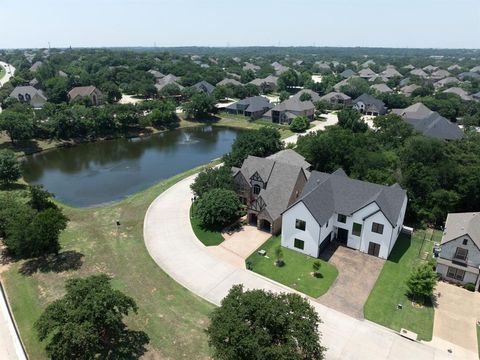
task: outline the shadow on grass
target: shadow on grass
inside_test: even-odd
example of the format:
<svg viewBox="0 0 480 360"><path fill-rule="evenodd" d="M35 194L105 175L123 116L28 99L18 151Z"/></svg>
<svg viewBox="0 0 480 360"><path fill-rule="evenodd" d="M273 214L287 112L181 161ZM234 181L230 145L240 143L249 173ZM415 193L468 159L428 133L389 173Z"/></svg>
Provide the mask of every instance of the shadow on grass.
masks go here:
<svg viewBox="0 0 480 360"><path fill-rule="evenodd" d="M22 152L22 151L26 154L32 154L38 152L42 150L37 141L33 140L24 140L22 141L17 141L14 143L10 142L6 142L2 144L0 144L0 150L5 149L9 149L15 152Z"/></svg>
<svg viewBox="0 0 480 360"><path fill-rule="evenodd" d="M74 251L65 251L58 254L59 255L54 255L32 259L27 260L20 268L19 271L22 275L29 276L39 271L43 273L51 272L55 272L57 273L72 270L79 270L83 263L82 257L83 259L84 255L78 252Z"/></svg>
<svg viewBox="0 0 480 360"><path fill-rule="evenodd" d="M412 241L411 236L406 236L408 235L401 234L397 240L392 250L388 259L390 261L397 263L400 261L403 256L408 250L410 246Z"/></svg>
<svg viewBox="0 0 480 360"><path fill-rule="evenodd" d="M27 186L26 184L16 183L10 183L8 184L0 184L0 190L5 191L26 190Z"/></svg>

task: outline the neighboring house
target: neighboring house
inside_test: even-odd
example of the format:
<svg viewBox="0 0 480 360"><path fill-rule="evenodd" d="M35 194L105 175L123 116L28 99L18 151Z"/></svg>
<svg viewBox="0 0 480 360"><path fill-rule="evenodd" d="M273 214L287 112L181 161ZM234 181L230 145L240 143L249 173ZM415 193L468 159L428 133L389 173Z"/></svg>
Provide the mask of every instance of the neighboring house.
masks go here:
<svg viewBox="0 0 480 360"><path fill-rule="evenodd" d="M478 92L476 93L471 95L474 100L479 101L480 101L480 92Z"/></svg>
<svg viewBox="0 0 480 360"><path fill-rule="evenodd" d="M421 69L414 69L410 71L410 74L416 76L423 78L427 78L428 76L428 74L426 72Z"/></svg>
<svg viewBox="0 0 480 360"><path fill-rule="evenodd" d="M435 71L439 68L437 67L432 65L428 65L424 67L423 70L431 73L434 71Z"/></svg>
<svg viewBox="0 0 480 360"><path fill-rule="evenodd" d="M414 91L420 88L420 86L415 84L409 84L411 85L407 85L401 88L400 90L405 96L410 97Z"/></svg>
<svg viewBox="0 0 480 360"><path fill-rule="evenodd" d="M245 71L251 70L255 72L261 69L260 66L258 66L254 64L247 62L246 62L243 67L242 69Z"/></svg>
<svg viewBox="0 0 480 360"><path fill-rule="evenodd" d="M102 94L99 89L94 86L82 86L80 87L75 87L69 91L67 96L68 96L70 102L72 102L78 99L83 98L89 98L91 101L93 105L98 105L102 103Z"/></svg>
<svg viewBox="0 0 480 360"><path fill-rule="evenodd" d="M354 71L350 69L347 69L345 70L341 73L340 74L343 78L347 79L353 76L358 75Z"/></svg>
<svg viewBox="0 0 480 360"><path fill-rule="evenodd" d="M228 106L225 109L226 112L237 115L241 115L249 117L253 119L257 119L261 117L266 112L272 108L273 106L268 99L262 96L254 96L243 99Z"/></svg>
<svg viewBox="0 0 480 360"><path fill-rule="evenodd" d="M244 161L241 168L232 168L235 190L243 204L247 205L247 218L249 223L264 231L274 234L278 234L282 227L282 212L298 199L308 179L310 164L301 156L292 150L284 150L267 158L249 156Z"/></svg>
<svg viewBox="0 0 480 360"><path fill-rule="evenodd" d="M402 77L402 74L395 69L394 67L388 66L380 75L384 78L390 79L391 78L398 77Z"/></svg>
<svg viewBox="0 0 480 360"><path fill-rule="evenodd" d="M165 86L172 84L178 86L179 89L184 89L182 88L184 87L179 84L180 78L172 74L168 74L162 78L157 79L156 82L155 86L157 90L157 91L161 91Z"/></svg>
<svg viewBox="0 0 480 360"><path fill-rule="evenodd" d="M352 78L359 77L357 76L351 76L353 77L346 78L342 80L333 86L334 91L337 92L341 92L342 88L343 87L349 85L349 80Z"/></svg>
<svg viewBox="0 0 480 360"><path fill-rule="evenodd" d="M32 72L36 72L43 63L42 61L38 61L36 62L28 69Z"/></svg>
<svg viewBox="0 0 480 360"><path fill-rule="evenodd" d="M480 213L449 213L447 218L443 235L441 242L441 250L437 259L436 271L441 275L443 279L457 283L464 284L470 283L475 284L475 290L479 289L480 246Z"/></svg>
<svg viewBox="0 0 480 360"><path fill-rule="evenodd" d="M472 101L473 99L464 89L457 87L452 87L443 91L443 93L451 93L456 95L460 97L462 100L467 101Z"/></svg>
<svg viewBox="0 0 480 360"><path fill-rule="evenodd" d="M434 80L438 80L449 77L451 74L447 70L441 69L439 69L431 73L431 78Z"/></svg>
<svg viewBox="0 0 480 360"><path fill-rule="evenodd" d="M267 92L274 91L277 89L277 85L278 77L271 75L270 75L263 79L258 78L251 81L250 84L252 84L256 86L263 92Z"/></svg>
<svg viewBox="0 0 480 360"><path fill-rule="evenodd" d="M457 64L455 64L450 66L446 69L449 71L459 70L462 68Z"/></svg>
<svg viewBox="0 0 480 360"><path fill-rule="evenodd" d="M308 94L310 97L310 99L314 104L320 101L320 95L314 91L309 89L305 89L301 90L292 96L292 98L296 98L296 99L300 100L303 94Z"/></svg>
<svg viewBox="0 0 480 360"><path fill-rule="evenodd" d="M29 81L29 85L34 87L38 89L40 86L40 85L39 81L35 78Z"/></svg>
<svg viewBox="0 0 480 360"><path fill-rule="evenodd" d="M376 64L375 61L374 61L370 59L371 60L368 60L361 65L361 66L365 68Z"/></svg>
<svg viewBox="0 0 480 360"><path fill-rule="evenodd" d="M401 231L407 204L406 192L397 184L390 186L379 185L349 178L341 168L331 174L313 171L299 199L282 214L282 246L289 248L313 257L319 257L322 251L331 241L335 240L349 247L380 258L387 259Z"/></svg>
<svg viewBox="0 0 480 360"><path fill-rule="evenodd" d="M380 84L375 84L370 87L371 88L379 92L380 93L391 93L394 91L387 85L382 83Z"/></svg>
<svg viewBox="0 0 480 360"><path fill-rule="evenodd" d="M202 92L209 94L213 93L214 89L215 91L215 86L206 81L203 80L191 86Z"/></svg>
<svg viewBox="0 0 480 360"><path fill-rule="evenodd" d="M320 100L328 102L331 106L335 107L339 105L349 105L353 102L352 101L351 97L341 92L331 92L321 97Z"/></svg>
<svg viewBox="0 0 480 360"><path fill-rule="evenodd" d="M290 124L293 119L299 116L305 116L311 120L314 118L315 106L312 101L301 101L298 99L292 97L282 102L264 114L264 118L274 123L286 124Z"/></svg>
<svg viewBox="0 0 480 360"><path fill-rule="evenodd" d="M404 66L403 68L407 69L408 70L412 70L416 68L411 64L408 65Z"/></svg>
<svg viewBox="0 0 480 360"><path fill-rule="evenodd" d="M241 86L242 84L242 83L234 79L232 79L226 78L217 83L216 86L223 86L230 85Z"/></svg>
<svg viewBox="0 0 480 360"><path fill-rule="evenodd" d="M10 97L16 99L21 102L25 102L29 103L32 107L37 109L42 108L47 101L47 97L45 95L42 90L37 89L30 85L28 86L19 86L15 87L13 91L10 93Z"/></svg>
<svg viewBox="0 0 480 360"><path fill-rule="evenodd" d="M457 78L453 77L447 77L438 81L433 84L435 88L440 88L448 85L461 83L460 82Z"/></svg>
<svg viewBox="0 0 480 360"><path fill-rule="evenodd" d="M376 116L386 114L386 108L384 102L368 94L364 93L354 100L353 101L353 108L354 108L363 114Z"/></svg>
<svg viewBox="0 0 480 360"><path fill-rule="evenodd" d="M320 72L327 72L331 71L331 68L329 64L328 63L320 62L316 62L315 64L318 68Z"/></svg>
<svg viewBox="0 0 480 360"><path fill-rule="evenodd" d="M476 66L469 70L471 71L469 72L480 73L480 65L478 66Z"/></svg>
<svg viewBox="0 0 480 360"><path fill-rule="evenodd" d="M161 79L165 77L165 75L159 71L153 69L149 69L151 70L148 70L148 74L149 72L155 79L156 82L159 79Z"/></svg>
<svg viewBox="0 0 480 360"><path fill-rule="evenodd" d="M368 80L369 79L377 76L377 74L369 68L364 68L366 69L363 69L358 72L358 76L360 77Z"/></svg>
<svg viewBox="0 0 480 360"><path fill-rule="evenodd" d="M422 103L416 103L404 109L392 109L392 112L402 117L405 121L413 126L415 130L426 136L438 139L447 140L457 140L463 137L463 131L458 126L458 125L451 122L436 112L432 111Z"/></svg>
<svg viewBox="0 0 480 360"><path fill-rule="evenodd" d="M458 78L463 81L467 79L480 79L480 74L476 72L463 72L458 75Z"/></svg>

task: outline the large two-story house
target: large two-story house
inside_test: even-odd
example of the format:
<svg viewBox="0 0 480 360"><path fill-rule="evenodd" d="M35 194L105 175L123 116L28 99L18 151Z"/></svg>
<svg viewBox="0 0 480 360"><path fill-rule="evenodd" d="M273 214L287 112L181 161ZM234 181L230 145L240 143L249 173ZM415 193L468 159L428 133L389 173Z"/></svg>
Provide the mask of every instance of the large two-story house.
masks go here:
<svg viewBox="0 0 480 360"><path fill-rule="evenodd" d="M37 109L42 108L47 101L47 97L45 95L42 90L36 89L35 87L28 85L30 86L18 86L14 88L10 95L11 98L14 98L21 102L29 103L32 107Z"/></svg>
<svg viewBox="0 0 480 360"><path fill-rule="evenodd" d="M282 221L281 213L298 199L308 179L310 164L301 156L292 150L286 149L266 158L250 156L244 161L241 168L232 168L235 190L243 204L247 205L247 212L248 222L261 230L276 234L280 233Z"/></svg>
<svg viewBox="0 0 480 360"><path fill-rule="evenodd" d="M313 120L315 111L315 106L312 101L302 101L298 98L292 97L282 102L264 114L264 118L274 123L286 124L290 124L293 119L299 116L305 116L311 120Z"/></svg>
<svg viewBox="0 0 480 360"><path fill-rule="evenodd" d="M349 247L380 258L387 259L401 231L407 204L406 192L397 184L390 186L379 185L349 178L341 168L331 174L313 171L301 195L282 215L282 246L289 248L313 257L318 257L322 251L331 241L335 240Z"/></svg>
<svg viewBox="0 0 480 360"><path fill-rule="evenodd" d="M384 102L368 94L365 93L353 100L353 107L357 110L363 114L375 116L382 115L386 113L386 108Z"/></svg>
<svg viewBox="0 0 480 360"><path fill-rule="evenodd" d="M441 250L437 259L436 271L446 280L462 284L472 283L475 284L475 289L479 290L480 244L480 213L449 213L446 222L441 244Z"/></svg>

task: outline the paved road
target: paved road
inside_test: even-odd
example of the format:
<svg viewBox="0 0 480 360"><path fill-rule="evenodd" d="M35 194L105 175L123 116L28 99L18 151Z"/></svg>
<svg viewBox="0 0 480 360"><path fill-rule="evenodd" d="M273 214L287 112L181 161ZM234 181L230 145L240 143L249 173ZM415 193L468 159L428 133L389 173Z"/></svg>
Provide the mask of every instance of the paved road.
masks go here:
<svg viewBox="0 0 480 360"><path fill-rule="evenodd" d="M6 72L2 78L0 78L0 87L1 87L7 82L8 82L15 72L15 68L13 66L1 61L0 60L0 65L5 68Z"/></svg>
<svg viewBox="0 0 480 360"><path fill-rule="evenodd" d="M3 295L3 293L0 289L0 359L11 360L27 360L24 354L19 340L16 334L13 323L10 318L6 302L6 300Z"/></svg>
<svg viewBox="0 0 480 360"><path fill-rule="evenodd" d="M147 211L144 222L144 241L151 256L162 269L179 283L194 293L212 303L218 305L234 284L242 284L248 289L262 289L277 292L294 292L293 290L254 273L234 266L216 257L195 237L189 221L189 211L192 196L190 188L194 175L171 187L154 200ZM389 359L393 360L416 359L442 360L447 359L478 359L476 354L452 345L453 354L425 343L412 342L403 338L386 328L365 320L358 320L309 299L311 304L319 314L323 322L320 327L323 337L322 342L328 348L327 359L353 359L364 360Z"/></svg>
<svg viewBox="0 0 480 360"><path fill-rule="evenodd" d="M338 118L336 114L329 113L324 115L327 119L324 121L314 121L313 123L315 126L307 130L306 133L299 134L293 135L285 139L284 138L284 143L287 144L292 143L296 143L298 139L298 137L312 132L324 130L327 126L331 126L337 124L338 120Z"/></svg>

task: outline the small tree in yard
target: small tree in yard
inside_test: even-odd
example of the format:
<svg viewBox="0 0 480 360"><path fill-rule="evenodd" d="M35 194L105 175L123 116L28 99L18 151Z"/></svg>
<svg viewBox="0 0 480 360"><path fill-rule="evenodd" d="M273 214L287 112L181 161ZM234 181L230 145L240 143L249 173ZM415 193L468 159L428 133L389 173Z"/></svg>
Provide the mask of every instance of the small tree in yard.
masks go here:
<svg viewBox="0 0 480 360"><path fill-rule="evenodd" d="M239 218L241 213L241 204L236 193L232 190L220 189L214 189L205 193L198 201L195 211L195 215L206 228L218 229L231 224Z"/></svg>
<svg viewBox="0 0 480 360"><path fill-rule="evenodd" d="M283 258L283 251L281 245L278 245L275 249L275 255L276 259L275 264L277 267L281 267L285 265Z"/></svg>
<svg viewBox="0 0 480 360"><path fill-rule="evenodd" d="M408 295L414 300L422 303L433 296L433 292L436 286L438 277L436 273L428 263L425 263L413 269L409 277L406 282L408 290Z"/></svg>
<svg viewBox="0 0 480 360"><path fill-rule="evenodd" d="M213 311L210 324L207 330L210 345L213 349L213 358L224 360L275 360L279 359L298 360L320 360L324 359L325 348L321 345L318 326L321 321L317 313L309 303L299 295L283 293L277 294L260 290L244 291L242 285L234 285L229 293L222 301L221 306Z"/></svg>
<svg viewBox="0 0 480 360"><path fill-rule="evenodd" d="M299 116L295 118L291 122L290 126L290 130L294 132L303 132L307 130L309 128L310 122L308 118L304 116Z"/></svg>
<svg viewBox="0 0 480 360"><path fill-rule="evenodd" d="M15 155L12 151L8 150L0 150L0 183L7 184L13 183L18 180L21 176L21 172L20 165Z"/></svg>
<svg viewBox="0 0 480 360"><path fill-rule="evenodd" d="M319 260L315 260L312 266L313 270L313 275L314 277L318 277L320 276L320 272L319 271L321 267L321 262Z"/></svg>
<svg viewBox="0 0 480 360"><path fill-rule="evenodd" d="M145 346L149 341L148 335L142 331L129 330L122 319L131 312L137 313L137 306L134 299L111 287L109 278L105 275L98 275L82 279L69 279L66 283L66 295L48 305L43 313L34 325L40 341L46 340L46 351L50 359L136 359L142 356L146 351Z"/></svg>

